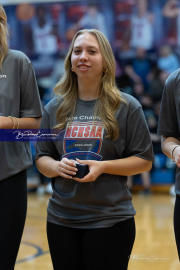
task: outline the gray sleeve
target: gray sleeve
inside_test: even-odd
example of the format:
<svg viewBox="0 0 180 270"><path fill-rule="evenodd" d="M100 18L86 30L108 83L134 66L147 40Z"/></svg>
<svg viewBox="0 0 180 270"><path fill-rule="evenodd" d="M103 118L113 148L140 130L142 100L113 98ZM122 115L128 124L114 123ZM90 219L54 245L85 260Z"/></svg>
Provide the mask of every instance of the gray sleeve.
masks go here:
<svg viewBox="0 0 180 270"><path fill-rule="evenodd" d="M23 71L20 78L20 97L21 95L20 102L20 116L21 118L28 117L37 117L42 115L42 110L40 98L37 84L34 71L31 63L29 63L25 69Z"/></svg>
<svg viewBox="0 0 180 270"><path fill-rule="evenodd" d="M56 160L58 160L60 156L52 140L45 140L43 141L37 140L36 147L36 154L35 159L38 159L43 156L49 156ZM48 131L48 135L51 131L50 130L50 121L48 112L47 112L45 108L43 114L41 121L40 128L40 130L45 128L47 133Z"/></svg>
<svg viewBox="0 0 180 270"><path fill-rule="evenodd" d="M175 99L174 94L173 88L174 90L174 85L172 85L172 81L170 86L168 81L165 86L164 89L161 104L159 120L158 127L158 132L156 132L160 135L163 135L167 137L179 137L179 131L177 115Z"/></svg>
<svg viewBox="0 0 180 270"><path fill-rule="evenodd" d="M152 143L150 136L149 130L141 107L137 107L129 116L127 122L127 126L126 147L126 157L135 156L148 160L154 161L154 157Z"/></svg>

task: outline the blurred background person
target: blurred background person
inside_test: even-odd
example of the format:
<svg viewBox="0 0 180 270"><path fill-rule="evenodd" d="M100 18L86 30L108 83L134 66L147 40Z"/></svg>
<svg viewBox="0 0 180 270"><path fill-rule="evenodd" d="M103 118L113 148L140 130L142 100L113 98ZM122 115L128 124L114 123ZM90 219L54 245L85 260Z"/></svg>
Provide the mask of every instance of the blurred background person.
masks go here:
<svg viewBox="0 0 180 270"><path fill-rule="evenodd" d="M179 1L175 0L167 0L167 1L162 10L162 15L166 18L170 19L169 25L167 33L167 37L166 37L170 44L180 46L180 10Z"/></svg>
<svg viewBox="0 0 180 270"><path fill-rule="evenodd" d="M154 17L153 13L149 12L148 9L148 1L146 0L136 0L136 4L135 6L136 10L132 15L131 22L130 45L136 50L139 46L140 47L146 50L150 50L153 49L154 36L153 31L153 27Z"/></svg>
<svg viewBox="0 0 180 270"><path fill-rule="evenodd" d="M35 13L32 19L27 23L23 23L24 38L23 41L25 44L25 48L28 53L32 56L44 55L48 56L56 55L58 52L59 37L58 28L56 24L54 24L52 19L50 15L47 11L47 7L40 5L35 7L33 6L36 12Z"/></svg>
<svg viewBox="0 0 180 270"><path fill-rule="evenodd" d="M34 44L34 50L36 54L56 54L58 51L58 33L55 27L50 19L48 19L46 7L40 6L39 5L36 9L36 19L32 29L32 33Z"/></svg>
<svg viewBox="0 0 180 270"><path fill-rule="evenodd" d="M177 55L173 53L173 52L170 46L166 45L161 47L160 46L159 52L159 56L157 61L157 65L159 69L166 72L167 74L168 75L173 72L177 69L179 68L179 60Z"/></svg>
<svg viewBox="0 0 180 270"><path fill-rule="evenodd" d="M97 5L93 4L89 4L87 8L87 10L86 14L72 27L76 30L74 31L81 29L96 29L100 31L108 38L107 26L106 23L105 18L103 14L104 13L99 12L98 9Z"/></svg>
<svg viewBox="0 0 180 270"><path fill-rule="evenodd" d="M125 67L125 72L131 79L133 83L138 83L140 82L144 84L145 90L146 91L148 84L148 76L153 66L153 61L148 58L147 54L145 49L141 47L137 47L136 52L136 56L131 60L129 62Z"/></svg>

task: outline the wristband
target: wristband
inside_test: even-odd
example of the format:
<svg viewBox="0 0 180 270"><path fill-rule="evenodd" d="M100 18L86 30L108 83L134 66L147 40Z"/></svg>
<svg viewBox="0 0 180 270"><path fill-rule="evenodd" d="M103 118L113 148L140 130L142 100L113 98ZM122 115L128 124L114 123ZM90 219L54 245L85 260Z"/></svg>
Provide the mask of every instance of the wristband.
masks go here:
<svg viewBox="0 0 180 270"><path fill-rule="evenodd" d="M175 149L176 148L180 146L180 145L175 145L171 151L171 158L172 162L175 162L175 159L173 157L173 153Z"/></svg>

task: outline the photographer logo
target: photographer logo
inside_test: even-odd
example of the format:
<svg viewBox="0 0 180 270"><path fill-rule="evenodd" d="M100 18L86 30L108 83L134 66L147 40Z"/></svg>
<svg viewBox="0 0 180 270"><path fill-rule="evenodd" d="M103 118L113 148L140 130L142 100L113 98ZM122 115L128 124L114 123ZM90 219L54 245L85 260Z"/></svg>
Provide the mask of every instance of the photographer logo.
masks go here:
<svg viewBox="0 0 180 270"><path fill-rule="evenodd" d="M2 78L6 78L6 75L0 75L0 80Z"/></svg>

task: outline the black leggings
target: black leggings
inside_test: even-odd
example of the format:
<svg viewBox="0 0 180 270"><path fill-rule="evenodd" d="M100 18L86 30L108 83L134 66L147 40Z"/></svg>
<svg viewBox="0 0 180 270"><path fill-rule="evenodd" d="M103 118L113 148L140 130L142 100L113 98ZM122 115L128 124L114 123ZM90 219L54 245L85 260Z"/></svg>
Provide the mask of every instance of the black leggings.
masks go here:
<svg viewBox="0 0 180 270"><path fill-rule="evenodd" d="M0 270L14 270L15 263L19 248L24 227L25 220L26 216L27 206L27 181L26 170L25 170L17 174L0 182Z"/></svg>
<svg viewBox="0 0 180 270"><path fill-rule="evenodd" d="M62 226L47 222L47 233L51 257L52 259L54 270L63 270L67 269L80 270L104 270L108 269L117 270L126 270L128 266L128 262L130 257L134 242L135 238L135 226L134 217L129 219L118 223L111 227L107 228L85 229L70 228Z"/></svg>
<svg viewBox="0 0 180 270"><path fill-rule="evenodd" d="M174 212L174 229L176 242L179 258L180 261L180 198L177 194L176 197Z"/></svg>

